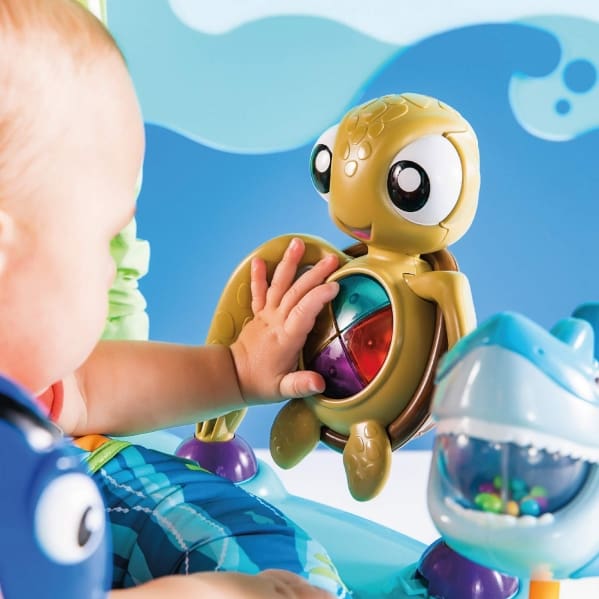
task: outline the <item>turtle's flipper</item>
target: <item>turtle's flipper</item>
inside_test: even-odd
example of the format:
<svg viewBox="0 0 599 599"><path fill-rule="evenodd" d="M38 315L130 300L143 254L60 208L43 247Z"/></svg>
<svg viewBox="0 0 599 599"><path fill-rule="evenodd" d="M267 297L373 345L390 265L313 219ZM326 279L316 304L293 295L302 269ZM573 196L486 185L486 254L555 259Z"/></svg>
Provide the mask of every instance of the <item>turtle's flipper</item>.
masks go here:
<svg viewBox="0 0 599 599"><path fill-rule="evenodd" d="M392 449L385 428L375 421L371 420L352 424L350 434L343 452L343 460L350 492L357 501L366 501L377 495L383 487L389 475L392 457Z"/></svg>
<svg viewBox="0 0 599 599"><path fill-rule="evenodd" d="M299 463L306 455L312 451L319 441L321 424L303 399L294 399L287 403L276 417L271 430L270 443L271 454L276 464L282 468L288 469Z"/></svg>

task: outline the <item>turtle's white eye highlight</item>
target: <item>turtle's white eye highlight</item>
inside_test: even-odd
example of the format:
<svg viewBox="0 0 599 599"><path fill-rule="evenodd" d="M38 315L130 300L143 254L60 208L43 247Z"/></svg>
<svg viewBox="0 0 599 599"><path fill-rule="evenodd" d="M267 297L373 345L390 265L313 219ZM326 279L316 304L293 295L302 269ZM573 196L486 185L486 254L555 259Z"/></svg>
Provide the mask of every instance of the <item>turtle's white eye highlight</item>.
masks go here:
<svg viewBox="0 0 599 599"><path fill-rule="evenodd" d="M91 555L98 547L104 536L105 522L104 505L98 489L90 477L82 473L71 472L53 479L42 493L35 508L34 522L37 539L41 547L49 558L58 563L65 564L73 564L81 562Z"/></svg>
<svg viewBox="0 0 599 599"><path fill-rule="evenodd" d="M441 135L427 135L403 148L394 158L388 171L387 182L388 195L393 205L406 220L420 225L437 225L451 213L459 198L462 185L462 170L460 158L457 151L451 142Z"/></svg>
<svg viewBox="0 0 599 599"><path fill-rule="evenodd" d="M319 138L313 148L310 159L310 169L312 181L319 194L327 201L329 197L333 149L339 125L335 125L324 132Z"/></svg>

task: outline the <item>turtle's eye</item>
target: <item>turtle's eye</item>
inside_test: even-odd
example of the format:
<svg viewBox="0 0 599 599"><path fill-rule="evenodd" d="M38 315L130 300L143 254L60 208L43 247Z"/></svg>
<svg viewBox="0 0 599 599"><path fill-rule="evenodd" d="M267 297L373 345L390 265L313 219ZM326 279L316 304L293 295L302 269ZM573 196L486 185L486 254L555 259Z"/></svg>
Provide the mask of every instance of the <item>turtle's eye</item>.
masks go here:
<svg viewBox="0 0 599 599"><path fill-rule="evenodd" d="M332 160L332 152L338 128L337 124L324 132L318 139L313 148L310 159L310 169L312 181L319 194L327 201L329 196Z"/></svg>
<svg viewBox="0 0 599 599"><path fill-rule="evenodd" d="M90 477L82 473L72 472L57 477L43 490L35 508L35 529L38 542L48 557L57 563L66 564L80 563L90 556L98 547L104 536L105 521L104 506L98 489Z"/></svg>
<svg viewBox="0 0 599 599"><path fill-rule="evenodd" d="M403 148L392 160L387 177L387 190L392 204L407 221L422 225L437 225L449 215L458 201L462 184L462 171L460 158L453 144L442 135L427 135Z"/></svg>

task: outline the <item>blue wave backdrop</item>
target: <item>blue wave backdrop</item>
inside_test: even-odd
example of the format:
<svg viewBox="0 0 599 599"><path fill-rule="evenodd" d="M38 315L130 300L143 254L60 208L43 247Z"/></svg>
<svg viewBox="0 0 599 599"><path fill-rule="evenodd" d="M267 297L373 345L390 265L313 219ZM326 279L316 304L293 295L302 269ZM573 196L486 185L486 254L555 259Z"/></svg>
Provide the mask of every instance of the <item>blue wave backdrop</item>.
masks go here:
<svg viewBox="0 0 599 599"><path fill-rule="evenodd" d="M353 105L382 94L414 91L436 96L457 108L472 124L480 139L482 182L478 214L469 233L451 249L471 282L479 320L505 309L520 311L547 327L582 302L599 299L597 269L599 210L599 103L592 100L598 92L599 24L589 20L549 16L518 23L486 23L454 29L402 46L382 42L333 21L308 17L278 17L257 21L221 35L200 34L175 21L166 2L153 4L139 17L140 0L109 3L110 25L130 64L147 121L147 151L138 214L138 234L152 242L151 272L140 283L149 305L152 338L190 343L202 343L219 294L239 260L264 240L289 231L317 234L343 247L351 242L330 223L326 206L312 188L308 172L308 159L314 138ZM255 447L267 447L270 425L278 406L251 409L240 431ZM429 446L430 436L409 447Z"/></svg>

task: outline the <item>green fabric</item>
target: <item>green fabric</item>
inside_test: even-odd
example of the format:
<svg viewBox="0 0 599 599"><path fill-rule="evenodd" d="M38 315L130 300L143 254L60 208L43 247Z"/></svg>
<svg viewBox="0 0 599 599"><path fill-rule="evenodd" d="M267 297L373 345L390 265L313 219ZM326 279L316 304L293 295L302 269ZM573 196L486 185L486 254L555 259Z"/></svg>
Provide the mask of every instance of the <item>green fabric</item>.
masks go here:
<svg viewBox="0 0 599 599"><path fill-rule="evenodd" d="M89 469L92 474L98 471L122 450L132 444L125 441L113 439L109 439L99 447L88 455L85 460Z"/></svg>
<svg viewBox="0 0 599 599"><path fill-rule="evenodd" d="M146 309L146 302L138 287L138 280L148 272L150 252L149 243L136 237L136 223L134 218L111 242L110 250L117 269L115 280L109 292L109 312L105 329L102 335L102 339L124 339L147 340L149 336L149 319ZM106 0L76 0L82 5L88 9L107 26L107 11ZM137 194L141 186L141 172L137 187Z"/></svg>
<svg viewBox="0 0 599 599"><path fill-rule="evenodd" d="M146 310L146 301L138 287L138 279L146 274L149 266L150 248L148 242L138 239L136 235L136 223L134 218L111 242L111 253L116 265L117 270L114 282L109 292L109 312L106 326L103 335L103 339L127 339L146 340L149 336L149 319Z"/></svg>
<svg viewBox="0 0 599 599"><path fill-rule="evenodd" d="M105 24L106 24L107 20L107 11L106 0L77 0L78 2L89 10Z"/></svg>

